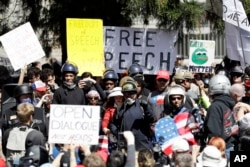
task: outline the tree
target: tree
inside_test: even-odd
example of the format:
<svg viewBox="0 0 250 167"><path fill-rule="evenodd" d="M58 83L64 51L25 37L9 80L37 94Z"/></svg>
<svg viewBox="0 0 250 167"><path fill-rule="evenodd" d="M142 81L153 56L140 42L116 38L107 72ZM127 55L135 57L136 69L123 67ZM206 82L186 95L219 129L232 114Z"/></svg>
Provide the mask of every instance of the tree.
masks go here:
<svg viewBox="0 0 250 167"><path fill-rule="evenodd" d="M89 1L59 0L2 0L0 3L0 34L3 34L12 29L28 21L30 21L33 27L40 36L40 40L44 49L47 54L51 52L51 47L55 45L60 45L62 49L62 63L67 59L66 46L66 18L98 18L103 19L104 26L130 26L133 19L139 16L143 18L144 24L148 24L149 17L153 17L158 20L158 27L162 27L168 29L173 29L180 30L185 22L188 29L192 29L199 25L201 19L208 19L212 21L213 30L223 30L223 22L214 9L215 3L222 4L222 0L208 0L208 2L204 4L198 2L194 0L113 0L93 0ZM250 11L250 3L248 0L244 0L243 2L249 17Z"/></svg>

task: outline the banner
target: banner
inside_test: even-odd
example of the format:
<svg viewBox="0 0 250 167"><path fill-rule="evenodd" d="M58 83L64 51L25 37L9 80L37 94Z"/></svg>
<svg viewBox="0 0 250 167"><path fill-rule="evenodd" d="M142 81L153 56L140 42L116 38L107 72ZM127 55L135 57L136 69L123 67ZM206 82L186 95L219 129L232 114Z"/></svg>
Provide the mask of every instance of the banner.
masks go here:
<svg viewBox="0 0 250 167"><path fill-rule="evenodd" d="M0 41L1 41L7 55L15 71L22 68L23 67L27 64L29 64L45 56L45 54L32 27L30 23L28 22L11 31L1 36L0 37Z"/></svg>
<svg viewBox="0 0 250 167"><path fill-rule="evenodd" d="M249 53L250 55L250 32L249 23L244 9L242 3L238 0L223 0L223 19L225 22L226 45L228 59L239 61L240 61L242 67L246 67L246 64L250 65Z"/></svg>
<svg viewBox="0 0 250 167"><path fill-rule="evenodd" d="M112 68L119 73L123 73L131 64L136 63L140 64L144 69L144 74L156 74L159 70L164 69L169 70L171 74L172 72L176 58L176 50L175 43L178 35L177 31L172 31L168 32L163 30L155 29L136 28L120 27L111 27L108 26L104 27L105 53L105 58L106 68Z"/></svg>
<svg viewBox="0 0 250 167"><path fill-rule="evenodd" d="M189 53L189 71L196 73L211 73L213 72L212 63L214 62L215 52L215 41L203 40L190 40Z"/></svg>
<svg viewBox="0 0 250 167"><path fill-rule="evenodd" d="M240 29L236 26L233 25L229 23L225 23L226 44L227 54L228 58L232 60L239 61L240 61L242 67L244 68L246 65L246 64L250 65L250 33L244 30Z"/></svg>
<svg viewBox="0 0 250 167"><path fill-rule="evenodd" d="M49 140L48 138L49 143L75 144L94 145L98 144L99 135L100 117L100 106L66 105L56 105L52 104L50 112L49 131Z"/></svg>
<svg viewBox="0 0 250 167"><path fill-rule="evenodd" d="M234 25L243 29L250 32L249 22L246 14L242 4L240 0L223 0L223 19L224 21Z"/></svg>
<svg viewBox="0 0 250 167"><path fill-rule="evenodd" d="M77 19L67 18L67 47L68 61L73 62L78 66L79 74L80 75L84 72L90 72L95 76L102 76L104 71L104 56L103 33L103 25L102 20L98 19Z"/></svg>

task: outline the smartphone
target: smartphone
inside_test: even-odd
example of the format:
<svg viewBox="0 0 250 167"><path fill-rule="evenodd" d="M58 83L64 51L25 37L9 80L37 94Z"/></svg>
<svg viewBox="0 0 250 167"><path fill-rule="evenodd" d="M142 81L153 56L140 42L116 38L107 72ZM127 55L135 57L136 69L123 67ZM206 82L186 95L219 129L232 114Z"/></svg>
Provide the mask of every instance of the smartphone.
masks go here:
<svg viewBox="0 0 250 167"><path fill-rule="evenodd" d="M119 132L118 134L117 143L118 148L123 149L121 148L126 148L127 146L126 140L123 134L123 132Z"/></svg>
<svg viewBox="0 0 250 167"><path fill-rule="evenodd" d="M92 86L92 82L90 81L85 81L85 83L87 87L91 87Z"/></svg>

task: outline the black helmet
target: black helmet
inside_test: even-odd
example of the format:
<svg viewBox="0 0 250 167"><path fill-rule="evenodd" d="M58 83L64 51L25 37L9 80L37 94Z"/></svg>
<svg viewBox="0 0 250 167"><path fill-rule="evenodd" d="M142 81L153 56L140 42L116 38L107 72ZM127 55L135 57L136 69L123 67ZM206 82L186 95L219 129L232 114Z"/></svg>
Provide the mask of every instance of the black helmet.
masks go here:
<svg viewBox="0 0 250 167"><path fill-rule="evenodd" d="M245 73L243 72L245 72L243 68L240 66L234 66L230 71L230 77L232 80L232 77L237 76L241 76L241 77L244 81L245 75Z"/></svg>
<svg viewBox="0 0 250 167"><path fill-rule="evenodd" d="M114 70L109 70L105 72L103 76L103 80L118 80L119 78L117 74Z"/></svg>
<svg viewBox="0 0 250 167"><path fill-rule="evenodd" d="M28 85L22 84L24 85L17 85L14 89L13 97L14 96L16 98L20 96L20 95L27 94L32 94L33 92L32 87Z"/></svg>
<svg viewBox="0 0 250 167"><path fill-rule="evenodd" d="M33 145L35 146L32 146L28 148L27 149L24 156L20 159L22 165L23 163L26 166L30 166L32 165L36 166L40 166L41 165L49 162L49 158L48 151L43 146L37 145Z"/></svg>
<svg viewBox="0 0 250 167"><path fill-rule="evenodd" d="M77 66L71 63L66 63L62 66L61 71L63 73L69 72L72 73L76 75L78 74L78 70Z"/></svg>
<svg viewBox="0 0 250 167"><path fill-rule="evenodd" d="M133 64L129 67L128 71L128 75L132 77L137 74L143 74L143 70L139 64Z"/></svg>
<svg viewBox="0 0 250 167"><path fill-rule="evenodd" d="M137 92L137 87L135 82L133 81L126 81L122 86L122 92Z"/></svg>
<svg viewBox="0 0 250 167"><path fill-rule="evenodd" d="M242 67L240 66L236 66L234 67L230 70L230 74L235 73L239 73L244 74L244 71Z"/></svg>

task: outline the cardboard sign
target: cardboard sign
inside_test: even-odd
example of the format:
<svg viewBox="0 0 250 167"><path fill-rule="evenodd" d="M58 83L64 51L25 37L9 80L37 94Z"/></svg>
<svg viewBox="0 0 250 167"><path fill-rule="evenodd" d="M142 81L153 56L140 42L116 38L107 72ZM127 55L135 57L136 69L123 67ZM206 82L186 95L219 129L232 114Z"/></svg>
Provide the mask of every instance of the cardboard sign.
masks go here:
<svg viewBox="0 0 250 167"><path fill-rule="evenodd" d="M54 143L75 144L95 145L98 144L99 133L100 117L100 106L68 105L56 105L52 104L50 112L49 133L49 140L48 138L49 143Z"/></svg>
<svg viewBox="0 0 250 167"><path fill-rule="evenodd" d="M176 58L176 50L175 43L177 39L177 31L170 31L170 32L157 29L134 28L122 27L109 27L104 27L105 43L105 62L107 68L113 68L117 73L123 73L131 64L136 63L141 65L144 69L144 74L156 74L160 70L164 69L169 70L171 74L173 69Z"/></svg>
<svg viewBox="0 0 250 167"><path fill-rule="evenodd" d="M84 72L90 72L95 76L102 76L105 67L104 66L104 56L103 33L103 25L102 20L98 19L76 19L68 18L67 21L67 47L68 61L73 62L78 66L79 71L79 75L80 75Z"/></svg>
<svg viewBox="0 0 250 167"><path fill-rule="evenodd" d="M214 61L215 53L215 41L203 40L190 40L189 55L189 71L197 73L211 73L213 72L212 63Z"/></svg>
<svg viewBox="0 0 250 167"><path fill-rule="evenodd" d="M15 71L23 67L27 64L29 64L45 56L45 54L31 25L28 21L27 23L26 23L11 31L1 36L0 37L0 41L1 41L7 55Z"/></svg>

